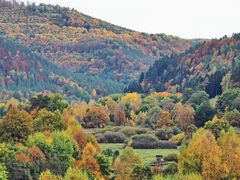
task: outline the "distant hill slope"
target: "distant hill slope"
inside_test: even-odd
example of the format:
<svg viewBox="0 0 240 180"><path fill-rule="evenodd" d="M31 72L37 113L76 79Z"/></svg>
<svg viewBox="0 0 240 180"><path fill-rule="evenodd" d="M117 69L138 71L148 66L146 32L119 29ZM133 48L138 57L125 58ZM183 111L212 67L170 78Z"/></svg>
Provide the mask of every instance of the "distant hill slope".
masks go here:
<svg viewBox="0 0 240 180"><path fill-rule="evenodd" d="M139 82L133 81L125 91L131 91L148 92L152 90L161 91L169 90L170 91L184 91L186 88L206 90L211 97L221 94L223 90L222 87L233 86L240 86L240 34L234 34L231 38L225 37L205 42L192 48L184 53L162 58L154 63L145 74L141 75L138 81Z"/></svg>
<svg viewBox="0 0 240 180"><path fill-rule="evenodd" d="M26 6L19 4L10 4L2 0L0 0L1 4L0 9L0 30L5 37L16 40L21 44L28 46L32 51L46 58L72 72L88 75L94 75L98 76L106 81L109 79L113 81L118 82L122 85L128 83L130 79L138 76L140 72L147 70L154 61L166 55L184 52L192 46L193 42L175 37L162 34L150 35L133 31L90 17L79 12L58 6L45 5L43 4L37 6L33 4Z"/></svg>
<svg viewBox="0 0 240 180"><path fill-rule="evenodd" d="M66 71L56 65L41 57L33 53L26 47L20 45L13 41L7 40L0 36L0 92L0 99L4 99L8 96L13 96L17 98L27 97L35 93L47 91L47 92L60 93L74 99L83 99L88 100L90 97L89 93L83 88L79 86L80 82L75 79Z"/></svg>

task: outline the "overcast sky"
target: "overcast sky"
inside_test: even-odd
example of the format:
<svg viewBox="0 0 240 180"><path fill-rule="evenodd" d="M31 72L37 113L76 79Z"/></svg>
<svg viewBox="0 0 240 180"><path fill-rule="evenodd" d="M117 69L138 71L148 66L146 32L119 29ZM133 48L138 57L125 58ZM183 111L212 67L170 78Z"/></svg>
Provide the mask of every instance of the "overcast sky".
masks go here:
<svg viewBox="0 0 240 180"><path fill-rule="evenodd" d="M240 32L240 0L29 0L29 2L58 4L64 6L74 8L85 14L98 18L120 26L143 32L154 33L164 33L170 35L176 35L185 38L217 38L234 33Z"/></svg>

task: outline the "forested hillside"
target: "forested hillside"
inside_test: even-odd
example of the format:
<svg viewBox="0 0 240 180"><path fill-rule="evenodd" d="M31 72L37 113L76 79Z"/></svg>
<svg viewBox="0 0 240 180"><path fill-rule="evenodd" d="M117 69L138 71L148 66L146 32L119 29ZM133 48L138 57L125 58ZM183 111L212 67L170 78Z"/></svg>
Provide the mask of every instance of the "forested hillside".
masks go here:
<svg viewBox="0 0 240 180"><path fill-rule="evenodd" d="M133 81L126 90L127 91L149 92L150 91L164 91L166 90L174 92L178 91L182 92L200 90L205 90L209 94L211 98L221 94L225 90L232 87L239 87L240 55L240 34L235 34L231 37L224 37L220 39L211 40L195 46L183 53L178 55L167 56L160 59L153 64L146 73L142 73L138 81Z"/></svg>
<svg viewBox="0 0 240 180"><path fill-rule="evenodd" d="M78 85L79 83L71 77L69 73L56 65L37 55L33 53L26 47L20 45L15 42L6 39L0 36L0 88L1 92L0 97L2 99L6 99L10 96L20 99L28 97L38 92L44 92L48 93L53 92L57 92L66 95L71 99L71 97L74 99L84 99L86 100L90 98L88 92Z"/></svg>
<svg viewBox="0 0 240 180"><path fill-rule="evenodd" d="M160 57L176 53L183 52L189 48L193 42L181 39L177 37L169 36L162 34L152 35L133 31L113 25L109 23L93 18L78 12L73 9L63 8L59 6L54 6L41 4L37 7L35 4L27 5L14 3L12 4L5 1L1 0L0 13L0 31L5 37L16 40L21 44L28 46L31 50L38 54L47 58L51 61L72 72L90 75L96 75L105 79L110 79L125 84L132 78L138 76L141 71L146 71L153 62Z"/></svg>

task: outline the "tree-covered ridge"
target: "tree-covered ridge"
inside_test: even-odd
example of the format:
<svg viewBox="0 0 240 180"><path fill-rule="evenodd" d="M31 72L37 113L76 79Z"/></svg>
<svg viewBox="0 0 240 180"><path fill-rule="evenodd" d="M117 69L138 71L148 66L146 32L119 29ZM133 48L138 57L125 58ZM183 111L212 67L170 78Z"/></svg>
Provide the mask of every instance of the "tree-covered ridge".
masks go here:
<svg viewBox="0 0 240 180"><path fill-rule="evenodd" d="M0 36L0 79L1 99L6 99L12 96L19 99L28 97L32 94L45 91L48 92L56 92L64 94L71 98L76 99L89 99L91 92L89 94L86 90L79 86L79 82L75 80L71 76L71 74L56 65L45 59L37 55L31 51L26 47L22 46L17 43L13 41L7 40Z"/></svg>
<svg viewBox="0 0 240 180"><path fill-rule="evenodd" d="M191 88L194 90L204 90L212 97L220 94L227 89L231 87L239 87L239 78L240 48L240 41L239 34L234 34L231 38L225 37L219 39L208 41L191 48L187 51L179 55L166 56L155 62L146 73L140 76L138 82L134 81L129 86L128 91L139 91L148 92L152 90L160 91L167 90L184 92L187 88Z"/></svg>
<svg viewBox="0 0 240 180"><path fill-rule="evenodd" d="M129 81L129 78L136 77L141 71L145 71L157 58L167 55L183 52L189 48L192 42L175 37L162 34L151 35L132 31L124 28L119 27L85 15L73 10L56 6L46 5L42 4L38 6L33 4L25 6L22 4L9 4L5 2L6 5L0 7L0 29L6 37L15 39L22 44L26 45L35 52L48 58L57 64L74 72L86 74L97 75L105 78L107 76L109 79L121 81L125 83ZM3 5L5 1L1 1Z"/></svg>

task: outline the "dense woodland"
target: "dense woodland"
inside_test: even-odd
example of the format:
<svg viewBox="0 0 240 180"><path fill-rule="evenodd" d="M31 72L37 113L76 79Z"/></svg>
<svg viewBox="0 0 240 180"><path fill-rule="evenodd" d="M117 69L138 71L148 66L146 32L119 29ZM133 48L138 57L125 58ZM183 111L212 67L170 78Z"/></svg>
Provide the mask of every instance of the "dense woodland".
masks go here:
<svg viewBox="0 0 240 180"><path fill-rule="evenodd" d="M88 103L84 102L76 102L69 105L60 94L47 95L39 94L34 96L24 103L20 102L13 98L1 104L0 137L0 176L4 179L96 179L177 179L236 179L240 178L240 139L239 135L240 121L240 88L228 90L215 99L209 99L209 95L203 91L197 91L190 96L178 93L172 94L167 92L153 93L147 95L135 93L119 94L110 95ZM135 153L133 149L179 149L180 154L170 154L163 159L168 162L166 166L160 167L151 167L143 161L139 155ZM121 152L110 149L101 150L99 143L125 143L125 148Z"/></svg>
<svg viewBox="0 0 240 180"><path fill-rule="evenodd" d="M131 78L136 78L141 71L146 71L151 64L157 59L162 56L169 55L176 53L183 52L189 48L195 41L189 41L175 37L162 34L152 35L136 32L107 23L80 13L73 9L63 8L59 6L54 6L41 4L38 6L31 4L25 5L16 3L12 4L4 0L0 0L0 31L3 36L29 48L33 52L64 68L74 73L82 84L96 90L98 95L105 95L111 93L116 93L116 89L123 90L123 86L127 84ZM86 85L86 78L90 79ZM104 88L98 84L105 84ZM97 84L95 82L102 82Z"/></svg>
<svg viewBox="0 0 240 180"><path fill-rule="evenodd" d="M240 34L213 40L186 40L162 34L154 35L136 32L104 22L80 13L75 10L58 6L27 4L0 0L0 179L5 180L36 180L93 180L97 179L136 180L225 180L240 179ZM136 151L143 149L146 153L150 150L175 150L176 153L168 153L162 157L163 164L159 165L156 161L148 162ZM112 148L111 144L122 145L121 150Z"/></svg>
<svg viewBox="0 0 240 180"><path fill-rule="evenodd" d="M231 37L224 37L218 40L213 40L202 43L192 47L184 53L165 57L157 61L151 66L147 72L141 74L138 79L131 82L126 91L133 92L143 92L147 93L153 91L163 91L167 90L171 92L180 92L202 90L206 91L211 98L221 94L225 90L232 87L239 87L240 56L240 34L235 34Z"/></svg>

